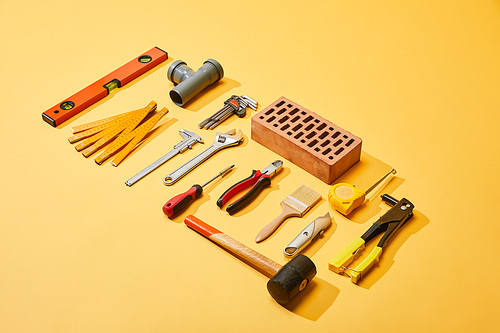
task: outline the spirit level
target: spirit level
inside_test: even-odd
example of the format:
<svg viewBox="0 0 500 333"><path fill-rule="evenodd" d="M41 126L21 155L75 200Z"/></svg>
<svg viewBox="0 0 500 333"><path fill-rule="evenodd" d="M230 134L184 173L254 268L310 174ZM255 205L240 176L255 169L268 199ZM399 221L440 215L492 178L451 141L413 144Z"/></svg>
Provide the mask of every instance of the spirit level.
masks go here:
<svg viewBox="0 0 500 333"><path fill-rule="evenodd" d="M92 105L107 96L112 90L124 86L134 79L160 64L168 59L168 53L156 47L155 47L119 68L90 85L53 107L42 113L42 119L54 127L59 125Z"/></svg>

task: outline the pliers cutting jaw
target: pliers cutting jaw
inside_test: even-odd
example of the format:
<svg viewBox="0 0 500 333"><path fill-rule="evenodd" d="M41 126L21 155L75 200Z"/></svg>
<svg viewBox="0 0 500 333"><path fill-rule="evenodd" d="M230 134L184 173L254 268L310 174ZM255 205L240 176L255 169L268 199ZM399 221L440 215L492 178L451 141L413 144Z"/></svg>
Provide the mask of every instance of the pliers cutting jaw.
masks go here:
<svg viewBox="0 0 500 333"><path fill-rule="evenodd" d="M217 201L217 205L220 209L226 203L235 195L245 189L251 187L249 191L239 199L229 205L226 210L231 216L247 206L250 202L254 200L263 189L271 185L271 177L281 170L283 163L280 159L273 162L261 171L259 170L253 170L251 176L235 184L225 191Z"/></svg>
<svg viewBox="0 0 500 333"><path fill-rule="evenodd" d="M355 240L329 262L329 269L339 274L350 276L352 282L357 283L379 260L382 253L382 249L397 232L413 215L413 210L414 206L410 201L404 198L399 201L385 194L382 197L384 201L394 206L382 216L360 237ZM358 265L354 268L347 267L360 256L365 247L364 245L382 232L385 232L372 252Z"/></svg>

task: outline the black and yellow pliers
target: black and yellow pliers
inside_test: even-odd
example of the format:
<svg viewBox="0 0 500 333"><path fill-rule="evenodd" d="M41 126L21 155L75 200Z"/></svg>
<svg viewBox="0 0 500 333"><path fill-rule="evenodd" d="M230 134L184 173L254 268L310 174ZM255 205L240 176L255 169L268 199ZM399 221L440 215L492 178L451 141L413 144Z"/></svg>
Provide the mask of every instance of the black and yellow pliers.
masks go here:
<svg viewBox="0 0 500 333"><path fill-rule="evenodd" d="M382 197L383 201L387 203L393 207L382 216L360 237L355 240L329 262L329 269L339 274L350 276L352 282L357 283L372 266L378 262L383 248L396 233L413 215L413 211L414 205L408 200L404 198L399 201L385 193ZM365 244L382 232L385 232L377 245L372 251L359 265L354 268L349 268L348 265L358 258L365 247Z"/></svg>

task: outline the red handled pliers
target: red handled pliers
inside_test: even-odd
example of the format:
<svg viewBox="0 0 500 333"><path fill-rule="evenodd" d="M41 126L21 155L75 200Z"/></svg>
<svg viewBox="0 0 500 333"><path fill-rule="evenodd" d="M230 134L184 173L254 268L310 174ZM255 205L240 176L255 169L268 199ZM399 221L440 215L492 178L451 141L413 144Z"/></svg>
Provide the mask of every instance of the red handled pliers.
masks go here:
<svg viewBox="0 0 500 333"><path fill-rule="evenodd" d="M224 192L221 197L217 201L217 207L222 208L224 204L228 202L234 195L251 186L250 190L238 200L228 205L226 210L231 216L245 207L258 196L259 193L265 188L271 186L271 177L281 170L283 163L281 160L276 160L261 171L259 170L253 170L252 175L249 177L235 184Z"/></svg>

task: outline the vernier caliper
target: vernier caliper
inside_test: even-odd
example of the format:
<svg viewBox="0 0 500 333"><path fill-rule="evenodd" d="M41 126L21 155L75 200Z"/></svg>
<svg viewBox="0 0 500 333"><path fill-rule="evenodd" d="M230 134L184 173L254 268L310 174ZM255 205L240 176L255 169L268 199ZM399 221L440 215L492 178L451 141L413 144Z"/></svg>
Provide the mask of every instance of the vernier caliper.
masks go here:
<svg viewBox="0 0 500 333"><path fill-rule="evenodd" d="M125 182L126 186L131 186L138 181L153 171L178 154L192 148L197 142L204 143L201 137L194 133L184 129L180 129L179 133L184 139L180 142L175 145L172 150L162 157L147 167Z"/></svg>

